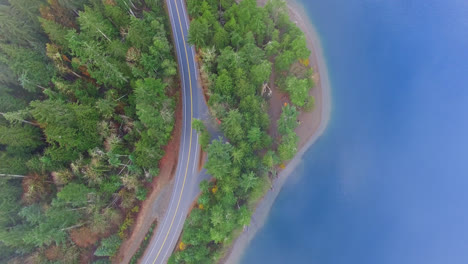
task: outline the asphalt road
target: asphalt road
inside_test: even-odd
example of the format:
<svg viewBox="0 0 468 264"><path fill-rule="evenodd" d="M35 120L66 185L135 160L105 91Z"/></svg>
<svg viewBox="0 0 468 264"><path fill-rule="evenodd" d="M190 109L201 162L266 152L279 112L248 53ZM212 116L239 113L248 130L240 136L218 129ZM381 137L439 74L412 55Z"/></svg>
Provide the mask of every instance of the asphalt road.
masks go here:
<svg viewBox="0 0 468 264"><path fill-rule="evenodd" d="M197 133L192 127L191 122L193 118L207 120L209 119L207 107L203 98L202 90L199 86L198 81L198 69L195 60L195 49L187 43L188 36L189 20L185 4L182 0L166 0L175 43L182 88L183 108L183 117L181 139L178 162L174 183L174 187L169 206L163 221L158 224L156 232L146 251L141 263L148 264L155 264L166 263L174 249L183 227L188 211L189 207L199 192L199 183L202 179L207 177L205 171L198 173L198 161L200 152L199 139Z"/></svg>

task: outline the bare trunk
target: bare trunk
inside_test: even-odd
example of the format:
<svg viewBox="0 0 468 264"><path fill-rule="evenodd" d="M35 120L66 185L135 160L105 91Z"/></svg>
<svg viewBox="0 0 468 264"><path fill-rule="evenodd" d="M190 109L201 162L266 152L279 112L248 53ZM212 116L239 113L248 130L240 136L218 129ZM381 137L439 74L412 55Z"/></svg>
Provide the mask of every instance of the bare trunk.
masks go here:
<svg viewBox="0 0 468 264"><path fill-rule="evenodd" d="M126 94L122 96L117 99L113 100L115 101L118 101L128 95Z"/></svg>
<svg viewBox="0 0 468 264"><path fill-rule="evenodd" d="M36 84L37 87L43 90L46 90L46 88L40 85Z"/></svg>
<svg viewBox="0 0 468 264"><path fill-rule="evenodd" d="M23 175L6 174L0 174L0 177L8 177L19 178L23 178L28 177Z"/></svg>
<svg viewBox="0 0 468 264"><path fill-rule="evenodd" d="M96 27L96 28L100 34L101 33L110 43L111 41L100 29Z"/></svg>
<svg viewBox="0 0 468 264"><path fill-rule="evenodd" d="M132 0L129 0L129 1L132 6L132 7L136 9L136 7L133 3Z"/></svg>
<svg viewBox="0 0 468 264"><path fill-rule="evenodd" d="M119 173L118 174L118 175L122 175L120 174L126 169L124 168L128 168L128 163L129 164L131 160L130 159L127 163L127 164L119 164L120 166L124 166L123 167Z"/></svg>
<svg viewBox="0 0 468 264"><path fill-rule="evenodd" d="M136 18L136 17L132 9L128 6L126 2L124 2L129 11L129 12L132 16Z"/></svg>
<svg viewBox="0 0 468 264"><path fill-rule="evenodd" d="M80 224L69 227L61 229L59 230L64 231L72 229L83 226L85 224L83 223L81 224Z"/></svg>
<svg viewBox="0 0 468 264"><path fill-rule="evenodd" d="M69 71L74 75L79 78L81 78L83 77L72 70Z"/></svg>
<svg viewBox="0 0 468 264"><path fill-rule="evenodd" d="M35 123L25 120L21 120L23 119L19 120L17 120L23 123L29 124L36 127L39 127L39 125ZM0 111L0 115L4 116L6 114L1 112Z"/></svg>
<svg viewBox="0 0 468 264"><path fill-rule="evenodd" d="M86 209L88 207L81 207L79 208L69 209L69 211L75 211L83 209Z"/></svg>

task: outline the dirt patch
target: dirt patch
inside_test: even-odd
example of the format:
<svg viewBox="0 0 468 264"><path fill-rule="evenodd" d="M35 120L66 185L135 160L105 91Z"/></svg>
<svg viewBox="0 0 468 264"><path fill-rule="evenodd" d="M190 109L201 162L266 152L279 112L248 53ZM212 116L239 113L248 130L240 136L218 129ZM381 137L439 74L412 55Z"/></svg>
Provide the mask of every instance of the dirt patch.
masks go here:
<svg viewBox="0 0 468 264"><path fill-rule="evenodd" d="M320 79L318 73L314 73L313 77L314 81L317 85L311 90L309 94L315 98L315 105L313 110L309 112L303 111L302 110L298 117L300 124L295 130L300 139L298 146L298 149L302 149L310 139L318 130L320 126L322 121L323 101L322 88L318 86L320 86Z"/></svg>
<svg viewBox="0 0 468 264"><path fill-rule="evenodd" d="M313 45L314 42L305 22L289 7L291 18L291 20L296 22L297 26L304 32L307 39L307 45L311 53L309 60L310 66L314 71L312 78L315 84L315 86L310 90L309 95L314 97L315 103L314 108L309 112L301 110L298 117L299 125L295 131L299 137L298 150L302 149L317 131L319 128L322 120L323 102L322 86L318 69L318 63L316 51ZM286 104L292 104L287 94L279 90L275 82L276 80L276 75L274 70L270 76L269 85L272 91L272 94L269 100L269 107L268 112L271 121L269 130L267 131L273 140L273 148L276 148L280 140L280 136L277 130L277 122L282 112L282 107ZM307 67L302 66L300 63L295 63L291 68L292 71L296 73L304 74ZM256 0L262 7L266 2L266 0Z"/></svg>
<svg viewBox="0 0 468 264"><path fill-rule="evenodd" d="M83 228L76 229L71 231L70 236L72 240L77 246L82 248L86 248L94 244L100 238L97 234L92 232L89 227L81 227Z"/></svg>
<svg viewBox="0 0 468 264"><path fill-rule="evenodd" d="M206 161L207 153L200 148L199 153L198 171L199 173L203 168L204 166Z"/></svg>
<svg viewBox="0 0 468 264"><path fill-rule="evenodd" d="M58 246L54 245L56 246L52 246L45 250L45 255L47 259L53 261L58 259L61 254L61 250Z"/></svg>
<svg viewBox="0 0 468 264"><path fill-rule="evenodd" d="M286 93L281 92L278 88L275 83L276 75L273 70L271 76L270 74L269 86L272 92L269 101L268 110L268 114L270 118L270 126L268 130L268 134L270 135L273 140L273 147L275 150L281 138L277 130L277 122L279 119L282 112L282 106L286 103L290 104L290 100Z"/></svg>
<svg viewBox="0 0 468 264"><path fill-rule="evenodd" d="M96 247L91 247L91 248L87 250L82 252L80 255L80 262L81 264L85 264L92 263L93 259L95 258L94 253Z"/></svg>
<svg viewBox="0 0 468 264"><path fill-rule="evenodd" d="M179 92L177 103L175 117L176 115L174 130L171 139L165 149L165 155L160 161L159 165L160 171L159 175L155 177L150 186L150 191L146 200L142 202L139 213L136 219L135 224L129 237L122 244L116 257L114 258L113 263L128 263L133 255L135 254L152 224L156 219L157 217L154 212L154 207L155 203L161 203L168 204L170 197L170 191L168 195L162 195L164 190L171 184L176 170L178 159L182 126L182 100Z"/></svg>
<svg viewBox="0 0 468 264"><path fill-rule="evenodd" d="M315 105L313 110L308 112L301 110L298 117L299 125L295 131L299 138L298 149L302 149L309 140L316 132L320 126L323 106L322 94L322 90L320 86L320 79L318 73L314 73L313 78L315 85L308 94L314 97L315 101ZM277 130L277 122L279 119L282 112L282 107L286 104L291 104L291 102L288 95L280 90L278 88L275 84L275 74L273 73L270 77L269 86L273 92L269 100L269 104L268 113L271 121L268 133L273 138L273 148L276 148L281 138Z"/></svg>
<svg viewBox="0 0 468 264"><path fill-rule="evenodd" d="M196 51L195 58L198 66L199 76L200 77L198 81L199 84L202 89L204 97L205 103L206 101L207 105L210 97L209 88L209 82L210 84L209 78L209 74L203 70L203 61L201 58L200 54L202 53L200 49Z"/></svg>

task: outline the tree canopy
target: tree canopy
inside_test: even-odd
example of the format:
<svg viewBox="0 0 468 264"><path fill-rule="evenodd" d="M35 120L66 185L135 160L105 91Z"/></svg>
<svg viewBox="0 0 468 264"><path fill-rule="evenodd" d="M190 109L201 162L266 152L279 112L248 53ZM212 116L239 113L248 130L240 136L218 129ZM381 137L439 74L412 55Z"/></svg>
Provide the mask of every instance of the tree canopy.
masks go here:
<svg viewBox="0 0 468 264"><path fill-rule="evenodd" d="M188 12L193 18L189 31L189 41L201 51L201 74L208 87L209 105L216 118L220 121L220 127L226 138L214 140L205 148L208 154L208 159L205 165L206 171L214 177L213 181L203 182L200 187L202 192L198 199L198 207L194 208L186 222L182 236L182 242L185 248L175 252L168 263L216 263L219 259L221 250L227 242L232 241L235 230L239 230L250 223L251 211L258 200L270 186L270 176L274 176L278 163L292 159L297 150L298 138L294 131L298 124L298 107L303 107L307 101L310 88L309 75L291 70L298 64L308 59L310 54L304 34L288 18L285 2L281 0L268 1L265 8L258 7L256 0L231 1L187 0ZM278 146L273 146L272 139L268 134L270 119L267 112L268 102L262 92L263 85L271 80L273 71L276 73L273 77L282 90L287 92L293 104L283 107L283 112L278 123L280 138ZM195 122L197 130L203 131L203 125Z"/></svg>
<svg viewBox="0 0 468 264"><path fill-rule="evenodd" d="M171 137L174 125L175 97L178 88L174 79L177 69L169 33L169 22L162 6L163 0L152 1L136 0L130 1L50 0L46 1L6 0L0 3L0 235L0 262L30 263L32 258L45 259L45 251L55 250L57 257L49 260L55 263L78 263L81 254L89 256L89 250L76 243L76 233L91 232L91 237L97 237L95 256L108 257L115 254L122 238L128 233L128 223L123 223L124 215L146 197L148 181L158 174L159 161L164 154L163 149ZM110 234L120 225L125 226L118 236ZM111 236L100 241L101 236Z"/></svg>

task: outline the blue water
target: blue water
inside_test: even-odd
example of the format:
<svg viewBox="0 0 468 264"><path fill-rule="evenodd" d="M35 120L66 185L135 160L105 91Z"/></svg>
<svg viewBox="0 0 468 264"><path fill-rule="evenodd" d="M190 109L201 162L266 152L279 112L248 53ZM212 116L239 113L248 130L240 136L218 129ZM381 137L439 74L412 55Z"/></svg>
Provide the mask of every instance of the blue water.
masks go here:
<svg viewBox="0 0 468 264"><path fill-rule="evenodd" d="M252 242L243 260L243 264L274 263L361 264L468 264L468 0L302 0L320 36L332 86L333 108L332 119L326 132L306 154L304 164L298 168L275 202L267 223Z"/></svg>

